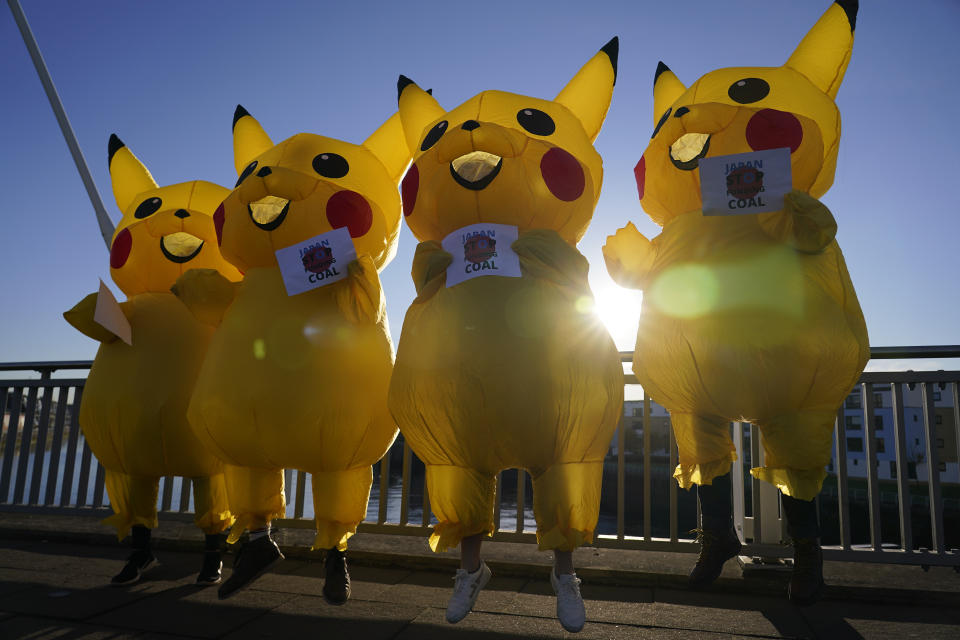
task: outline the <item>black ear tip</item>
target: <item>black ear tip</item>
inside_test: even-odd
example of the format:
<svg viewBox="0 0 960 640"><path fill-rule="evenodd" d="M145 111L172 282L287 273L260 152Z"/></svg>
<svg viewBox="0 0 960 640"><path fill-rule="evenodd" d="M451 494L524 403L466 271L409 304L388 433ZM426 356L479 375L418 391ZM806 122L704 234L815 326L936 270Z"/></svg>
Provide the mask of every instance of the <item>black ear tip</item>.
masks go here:
<svg viewBox="0 0 960 640"><path fill-rule="evenodd" d="M236 128L235 127L237 123L242 117L250 115L248 111L241 105L238 104L235 110L232 123L232 128Z"/></svg>
<svg viewBox="0 0 960 640"><path fill-rule="evenodd" d="M851 31L855 31L857 14L859 4L858 0L836 0L836 4L840 6L844 11L847 17L851 27Z"/></svg>
<svg viewBox="0 0 960 640"><path fill-rule="evenodd" d="M113 133L111 133L108 143L108 167L117 151L118 151L126 145Z"/></svg>
<svg viewBox="0 0 960 640"><path fill-rule="evenodd" d="M407 76L400 74L397 83L398 97L398 101L404 90L407 86L417 84Z"/></svg>
<svg viewBox="0 0 960 640"><path fill-rule="evenodd" d="M655 84L662 73L670 71L669 67L659 60L657 68L655 72L654 83Z"/></svg>
<svg viewBox="0 0 960 640"><path fill-rule="evenodd" d="M618 65L619 43L619 36L615 36L601 48L600 51L606 54L610 60L614 73L614 84L616 80Z"/></svg>

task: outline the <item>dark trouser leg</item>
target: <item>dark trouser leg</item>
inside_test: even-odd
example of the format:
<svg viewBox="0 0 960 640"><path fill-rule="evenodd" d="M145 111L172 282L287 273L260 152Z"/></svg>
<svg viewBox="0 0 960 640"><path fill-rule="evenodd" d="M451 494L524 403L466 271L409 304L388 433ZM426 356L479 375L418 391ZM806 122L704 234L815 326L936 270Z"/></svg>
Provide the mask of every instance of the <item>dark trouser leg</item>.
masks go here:
<svg viewBox="0 0 960 640"><path fill-rule="evenodd" d="M815 500L801 500L782 494L782 502L787 522L789 535L794 539L816 539L820 536Z"/></svg>
<svg viewBox="0 0 960 640"><path fill-rule="evenodd" d="M112 578L111 584L115 586L124 586L133 584L140 580L143 572L155 563L156 559L152 553L150 544L151 536L151 529L141 525L135 525L131 528L132 546L133 550L121 572Z"/></svg>
<svg viewBox="0 0 960 640"><path fill-rule="evenodd" d="M731 475L729 472L713 479L712 484L708 485L697 485L697 494L700 505L703 523L703 529L712 532L727 532L732 526L732 491Z"/></svg>

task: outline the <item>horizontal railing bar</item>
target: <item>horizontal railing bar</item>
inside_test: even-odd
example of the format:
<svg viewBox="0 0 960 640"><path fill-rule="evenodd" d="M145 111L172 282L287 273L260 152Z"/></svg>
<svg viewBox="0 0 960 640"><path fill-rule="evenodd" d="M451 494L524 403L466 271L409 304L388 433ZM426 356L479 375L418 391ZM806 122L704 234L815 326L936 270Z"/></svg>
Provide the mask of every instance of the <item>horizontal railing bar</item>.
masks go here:
<svg viewBox="0 0 960 640"><path fill-rule="evenodd" d="M68 369L72 370L85 369L89 369L92 365L92 360L69 360L67 361L42 361L20 362L0 363L0 371L34 371L42 373Z"/></svg>
<svg viewBox="0 0 960 640"><path fill-rule="evenodd" d="M915 359L938 358L960 358L960 345L934 345L930 346L894 346L884 347L876 346L870 348L870 360L889 359ZM634 355L634 351L619 351L621 362L632 362Z"/></svg>
<svg viewBox="0 0 960 640"><path fill-rule="evenodd" d="M52 378L48 379L33 379L11 380L2 380L4 385L22 387L26 389L33 388L55 388L63 385L70 386L83 386L86 382L85 378Z"/></svg>

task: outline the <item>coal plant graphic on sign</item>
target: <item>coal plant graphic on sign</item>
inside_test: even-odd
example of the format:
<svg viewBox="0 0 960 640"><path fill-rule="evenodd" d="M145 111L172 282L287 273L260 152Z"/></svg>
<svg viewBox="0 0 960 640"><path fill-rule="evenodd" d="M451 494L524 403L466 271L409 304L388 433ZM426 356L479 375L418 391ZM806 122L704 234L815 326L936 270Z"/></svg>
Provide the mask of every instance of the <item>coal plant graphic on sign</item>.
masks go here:
<svg viewBox="0 0 960 640"><path fill-rule="evenodd" d="M321 245L315 245L304 252L301 258L305 270L315 273L322 273L331 267L332 264L336 262L330 247Z"/></svg>
<svg viewBox="0 0 960 640"><path fill-rule="evenodd" d="M479 264L492 258L497 256L496 249L496 241L493 237L482 235L474 235L467 240L464 244L464 256L466 260L475 264Z"/></svg>
<svg viewBox="0 0 960 640"><path fill-rule="evenodd" d="M763 189L763 172L756 168L747 164L729 172L727 176L727 192L731 197L739 199L747 199L756 197Z"/></svg>

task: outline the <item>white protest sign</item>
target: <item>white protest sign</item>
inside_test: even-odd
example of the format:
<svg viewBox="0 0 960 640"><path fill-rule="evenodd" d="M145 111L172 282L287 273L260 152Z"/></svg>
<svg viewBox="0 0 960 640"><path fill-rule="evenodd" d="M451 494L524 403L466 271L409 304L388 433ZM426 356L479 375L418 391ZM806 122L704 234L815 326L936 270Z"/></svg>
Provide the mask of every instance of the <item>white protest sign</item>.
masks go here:
<svg viewBox="0 0 960 640"><path fill-rule="evenodd" d="M132 346L132 328L122 309L110 290L101 279L94 314L94 321L102 326L128 344Z"/></svg>
<svg viewBox="0 0 960 640"><path fill-rule="evenodd" d="M784 206L783 196L792 189L792 179L789 147L754 152L702 158L699 162L703 215L732 215L761 213L781 210Z"/></svg>
<svg viewBox="0 0 960 640"><path fill-rule="evenodd" d="M353 242L347 227L341 227L316 236L302 242L274 251L288 296L292 296L339 281L347 276L347 265L357 257Z"/></svg>
<svg viewBox="0 0 960 640"><path fill-rule="evenodd" d="M453 255L453 260L447 271L446 286L451 287L476 277L489 276L521 277L519 258L510 246L518 237L518 228L513 225L478 223L461 228L445 237L441 243L444 250Z"/></svg>

